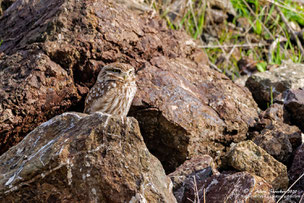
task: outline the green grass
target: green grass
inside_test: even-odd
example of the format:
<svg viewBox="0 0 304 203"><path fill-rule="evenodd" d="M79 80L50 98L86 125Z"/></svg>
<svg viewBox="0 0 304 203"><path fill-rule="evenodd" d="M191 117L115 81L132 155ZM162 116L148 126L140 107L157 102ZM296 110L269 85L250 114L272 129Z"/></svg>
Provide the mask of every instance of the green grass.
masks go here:
<svg viewBox="0 0 304 203"><path fill-rule="evenodd" d="M258 71L263 72L265 72L267 69L267 63L264 61L257 63L257 67Z"/></svg>
<svg viewBox="0 0 304 203"><path fill-rule="evenodd" d="M270 102L268 103L267 101L267 108L269 108L272 104L273 106L273 97L274 99L273 94L273 88L274 87L270 86Z"/></svg>
<svg viewBox="0 0 304 203"><path fill-rule="evenodd" d="M215 40L209 40L209 44L203 47L208 56L210 61L225 72L231 71L234 75L239 76L239 68L237 65L237 61L245 57L249 58L256 61L256 67L258 71L266 71L269 65L277 64L281 64L283 60L291 59L295 62L303 62L303 57L298 46L291 40L291 36L287 29L286 25L277 11L277 7L281 10L288 22L300 26L304 26L304 7L297 3L291 0L281 0L271 4L267 1L251 0L230 0L236 13L233 19L228 22L227 21L222 24L225 28L215 36ZM202 35L209 34L208 31L213 29L215 25L206 20L209 8L205 1L193 0L181 1L186 8L180 12L173 19L170 5L161 4L162 0L147 0L147 3L151 3L154 9L160 13L167 22L169 28L177 30L182 29L195 39L203 41ZM228 24L232 24L236 27L239 27L238 22L244 18L249 26L245 30L246 34L243 32L231 29ZM278 37L281 37L287 40L275 44L271 50L267 50ZM258 45L252 46L254 43L247 39L248 36L255 39L253 41L263 42L264 45ZM228 58L228 61L220 63L218 59L224 57ZM243 45L235 48L233 52L229 55L233 45ZM224 48L227 44L231 48Z"/></svg>

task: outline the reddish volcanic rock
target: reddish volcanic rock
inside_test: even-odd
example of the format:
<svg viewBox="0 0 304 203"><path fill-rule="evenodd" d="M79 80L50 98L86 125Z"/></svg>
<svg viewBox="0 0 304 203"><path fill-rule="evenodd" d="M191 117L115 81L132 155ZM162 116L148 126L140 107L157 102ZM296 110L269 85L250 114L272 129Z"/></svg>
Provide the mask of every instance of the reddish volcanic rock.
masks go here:
<svg viewBox="0 0 304 203"><path fill-rule="evenodd" d="M210 69L204 53L189 36L181 32L169 30L164 21L150 13L139 14L131 9L127 1L118 2L109 0L91 1L69 1L65 0L41 1L36 0L30 1L17 0L4 14L0 20L0 36L4 41L0 49L3 53L0 62L0 80L5 82L0 84L0 139L1 153L19 141L29 132L41 123L60 113L72 110L82 112L84 99L88 90L94 83L99 70L106 64L113 62L122 62L131 64L136 68L138 90L130 114L138 120L144 138L149 150L161 160L167 172L171 172L186 160L200 154L210 154L218 165L224 153L225 147L232 142L244 141L249 127L253 126L258 115L257 106L248 90L235 84L224 75Z"/></svg>
<svg viewBox="0 0 304 203"><path fill-rule="evenodd" d="M191 201L200 202L264 202L275 203L274 195L270 192L272 192L272 187L262 178L251 174L246 172L239 172L232 174L222 174L217 176L213 176L203 181L197 180L192 180L192 184L187 186L182 200L177 202L193 202Z"/></svg>

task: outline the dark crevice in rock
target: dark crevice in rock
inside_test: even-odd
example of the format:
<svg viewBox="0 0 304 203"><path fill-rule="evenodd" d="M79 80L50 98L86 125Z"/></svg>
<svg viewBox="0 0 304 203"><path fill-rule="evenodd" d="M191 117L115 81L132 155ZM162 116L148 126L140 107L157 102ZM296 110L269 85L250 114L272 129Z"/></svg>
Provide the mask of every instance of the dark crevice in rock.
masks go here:
<svg viewBox="0 0 304 203"><path fill-rule="evenodd" d="M1 4L1 7L3 11L4 11L12 5L15 1L16 0L3 0Z"/></svg>
<svg viewBox="0 0 304 203"><path fill-rule="evenodd" d="M160 160L167 174L172 172L187 159L187 148L189 144L189 141L185 135L188 132L179 126L175 126L164 117L161 112L156 110L142 109L138 109L134 108L130 111L129 115L134 117L138 120L141 132L142 135L149 151Z"/></svg>

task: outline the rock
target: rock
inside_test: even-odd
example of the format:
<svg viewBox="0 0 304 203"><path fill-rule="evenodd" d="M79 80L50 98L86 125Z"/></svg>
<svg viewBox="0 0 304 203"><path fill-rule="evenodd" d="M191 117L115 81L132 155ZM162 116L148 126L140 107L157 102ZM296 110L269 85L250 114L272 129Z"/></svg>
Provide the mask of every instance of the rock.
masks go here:
<svg viewBox="0 0 304 203"><path fill-rule="evenodd" d="M33 53L23 53L19 52L19 53L4 57L2 62L0 62L0 67L7 67L0 70L0 77L2 82L0 85L0 138L1 147L0 148L0 155L11 146L19 142L26 134L40 123L57 114L62 113L72 106L73 103L79 101L80 97L74 84L67 72L54 62L47 56L41 52ZM29 63L32 68L27 68Z"/></svg>
<svg viewBox="0 0 304 203"><path fill-rule="evenodd" d="M294 183L302 174L303 176L304 170L303 172L304 166L304 144L302 144L297 150L294 157L291 168L289 169L288 174L290 179L290 183ZM302 177L301 179L297 181L297 183L293 186L292 190L297 190L303 193L304 191L304 178Z"/></svg>
<svg viewBox="0 0 304 203"><path fill-rule="evenodd" d="M257 145L262 148L269 154L281 162L287 164L291 155L293 151L292 146L289 140L289 136L288 134L284 134L280 128L278 129L265 129L258 135L254 137L252 141Z"/></svg>
<svg viewBox="0 0 304 203"><path fill-rule="evenodd" d="M208 4L208 6L207 13L205 21L210 21L218 23L222 23L228 18L228 14L236 16L236 13L231 2L228 0L208 0L204 3ZM163 1L158 1L159 5L166 13L170 19L171 23L178 25L182 20L183 16L185 16L190 9L190 4L185 1L181 0L161 0ZM203 4L198 8L203 8ZM194 9L197 7L193 5Z"/></svg>
<svg viewBox="0 0 304 203"><path fill-rule="evenodd" d="M259 118L260 116L261 122L259 123L263 123L264 126L268 126L274 123L284 122L289 120L289 117L285 117L288 116L284 110L284 106L276 103L272 105L264 111L260 113Z"/></svg>
<svg viewBox="0 0 304 203"><path fill-rule="evenodd" d="M0 61L0 81L8 81L0 84L0 148L2 152L19 141L39 124L65 111L83 111L83 102L89 88L95 83L97 74L104 65L113 62L126 62L136 67L138 89L130 114L139 120L141 130L149 150L160 159L168 174L186 160L200 154L210 154L218 165L229 143L245 140L249 126L253 126L258 115L257 106L247 89L237 86L224 75L209 69L205 55L192 39L184 33L167 29L165 22L152 13L146 13L139 16L123 4L111 0L89 1L71 1L65 0L43 1L34 0L30 1L17 0L4 14L0 21L0 36L4 41L0 49L5 55Z"/></svg>
<svg viewBox="0 0 304 203"><path fill-rule="evenodd" d="M212 158L208 155L202 155L194 157L191 159L186 161L173 172L168 175L171 179L173 183L174 190L177 190L185 180L188 176L191 176L197 172L202 170L208 167L210 167L212 175L213 174L217 174L219 173L215 167L215 163L214 163Z"/></svg>
<svg viewBox="0 0 304 203"><path fill-rule="evenodd" d="M276 160L271 156L264 150L253 142L249 140L250 141L245 141L232 145L230 150L226 156L226 160L228 165L239 171L244 171L252 173L265 179L269 183L270 183L275 190L282 189L287 189L288 185L288 181L287 170L286 166Z"/></svg>
<svg viewBox="0 0 304 203"><path fill-rule="evenodd" d="M211 157L207 155L196 157L186 161L185 163L180 166L172 173L168 175L171 179L174 185L174 194L178 202L188 202L192 201L197 202L203 202L204 197L204 187L205 189L205 202L240 202L245 201L274 202L274 198L271 193L272 187L266 181L259 177L246 172L242 172L233 174L221 174L214 168L214 164ZM201 201L193 201L199 199Z"/></svg>
<svg viewBox="0 0 304 203"><path fill-rule="evenodd" d="M65 113L42 124L28 135L17 145L10 149L0 157L0 202L100 202L176 202L172 192L172 183L166 175L160 163L147 149L142 138L137 121L133 118L126 118L114 117L107 114L97 113L89 115L77 113Z"/></svg>
<svg viewBox="0 0 304 203"><path fill-rule="evenodd" d="M217 202L275 202L274 196L271 194L272 188L263 178L256 176L246 172L240 172L232 174L221 174L217 176L215 175L211 177L200 182L199 180L192 180L192 184L188 186L185 190L185 194L182 200L178 202Z"/></svg>
<svg viewBox="0 0 304 203"><path fill-rule="evenodd" d="M262 147L265 151L271 155L279 161L285 164L290 165L290 158L293 151L297 149L297 147L301 145L302 141L301 131L298 127L289 125L284 122L284 114L284 110L283 105L277 104L273 104L266 110L260 114L260 119L256 126L256 130L252 134L253 140L258 146Z"/></svg>
<svg viewBox="0 0 304 203"><path fill-rule="evenodd" d="M283 203L301 203L303 202L304 194L304 182L303 178L304 170L303 172L304 164L304 144L303 144L296 150L295 155L292 164L288 171L288 175L290 180L290 185L292 185L291 189L283 196L283 194L282 193L277 195L279 197L276 199L281 198L280 201L276 200Z"/></svg>
<svg viewBox="0 0 304 203"><path fill-rule="evenodd" d="M282 93L287 90L292 89L296 89L304 86L304 64L296 64L289 62L285 62L281 67L277 68L272 71L260 72L255 74L248 78L246 85L251 92L255 100L258 104L261 109L266 109L268 104L270 104L271 100L271 91L272 93L274 101L282 102Z"/></svg>
<svg viewBox="0 0 304 203"><path fill-rule="evenodd" d="M193 186L193 179L195 176L195 180L200 182L215 174L219 174L219 173L215 167L215 165L212 158L208 155L202 155L200 156L194 157L191 159L186 161L173 172L168 175L171 179L173 184L174 197L175 196L178 202L182 202L182 200L185 194L185 189Z"/></svg>
<svg viewBox="0 0 304 203"><path fill-rule="evenodd" d="M232 1L226 0L222 0L224 1L218 0L213 0L215 1L209 0L208 1L208 2L212 8L216 8L226 11L228 14L236 16L237 15L233 6L231 2Z"/></svg>
<svg viewBox="0 0 304 203"><path fill-rule="evenodd" d="M249 126L254 125L257 114L257 108L250 95L247 90L236 85L225 76L205 67L196 66L192 61L177 59L168 61L163 57L158 57L152 60L153 66L147 65L143 70L138 72L138 89L133 104L130 115L134 116L139 122L144 137L150 151L160 159L164 166L165 170L169 173L185 161L198 154L208 154L215 158L216 162L223 153L224 145L233 141L238 142L245 139Z"/></svg>
<svg viewBox="0 0 304 203"><path fill-rule="evenodd" d="M197 183L203 182L205 180L213 175L214 175L211 167L206 167L206 168L193 172L193 173L186 176L182 183L181 182L180 186L175 189L174 190L174 195L176 198L177 202L188 202L185 200L189 199L185 197L188 196L192 196L195 194L197 194ZM195 191L193 191L193 188L195 188ZM186 193L191 193L189 194Z"/></svg>
<svg viewBox="0 0 304 203"><path fill-rule="evenodd" d="M300 89L286 91L286 98L284 104L284 106L289 114L290 114L290 118L291 122L298 126L303 132L304 130L304 123L303 119L304 115L304 90L300 88Z"/></svg>
<svg viewBox="0 0 304 203"><path fill-rule="evenodd" d="M238 85L242 87L245 87L246 82L249 77L249 75L242 75L244 76L240 76L240 77L235 79L234 82Z"/></svg>

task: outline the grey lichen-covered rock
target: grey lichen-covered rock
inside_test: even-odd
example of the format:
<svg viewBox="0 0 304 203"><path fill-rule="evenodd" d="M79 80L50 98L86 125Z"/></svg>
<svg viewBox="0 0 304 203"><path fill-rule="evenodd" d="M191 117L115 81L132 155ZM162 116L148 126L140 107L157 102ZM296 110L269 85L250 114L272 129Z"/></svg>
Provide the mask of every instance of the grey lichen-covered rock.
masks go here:
<svg viewBox="0 0 304 203"><path fill-rule="evenodd" d="M253 75L246 80L246 85L251 92L254 98L258 104L261 109L266 109L267 103L270 104L271 98L271 94L273 95L273 99L280 101L285 98L280 94L289 89L296 89L304 86L304 64L295 64L289 61L284 63L278 68L277 68L272 71L260 72Z"/></svg>
<svg viewBox="0 0 304 203"><path fill-rule="evenodd" d="M230 150L226 156L226 160L228 165L239 171L246 171L254 174L263 178L272 185L274 189L287 189L288 185L288 181L287 168L286 166L275 159L264 150L251 141L245 141L232 145Z"/></svg>
<svg viewBox="0 0 304 203"><path fill-rule="evenodd" d="M172 183L166 175L159 161L147 150L140 132L138 124L134 118L121 118L99 113L89 115L77 113L65 113L42 124L29 134L23 140L0 157L0 202L60 202L64 201L73 202L176 202L172 191Z"/></svg>

